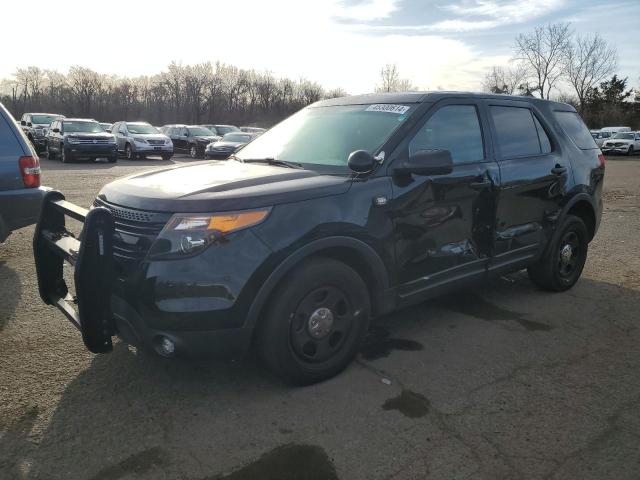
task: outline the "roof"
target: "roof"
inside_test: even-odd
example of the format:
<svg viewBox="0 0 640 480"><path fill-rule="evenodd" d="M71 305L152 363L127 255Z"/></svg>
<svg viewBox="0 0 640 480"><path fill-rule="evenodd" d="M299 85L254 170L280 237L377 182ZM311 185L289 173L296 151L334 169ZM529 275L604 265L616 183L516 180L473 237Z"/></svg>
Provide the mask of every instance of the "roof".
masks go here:
<svg viewBox="0 0 640 480"><path fill-rule="evenodd" d="M67 122L67 121L80 122L94 122L98 123L96 120L88 118L64 118L60 120Z"/></svg>
<svg viewBox="0 0 640 480"><path fill-rule="evenodd" d="M311 107L321 107L343 105L376 104L376 103L387 104L400 104L434 102L446 98L477 98L503 100L524 101L534 103L538 103L553 104L564 108L569 107L573 112L574 108L567 104L533 97L508 95L477 92L453 91L424 91L418 92L378 93L349 96L323 100L317 102L311 105Z"/></svg>

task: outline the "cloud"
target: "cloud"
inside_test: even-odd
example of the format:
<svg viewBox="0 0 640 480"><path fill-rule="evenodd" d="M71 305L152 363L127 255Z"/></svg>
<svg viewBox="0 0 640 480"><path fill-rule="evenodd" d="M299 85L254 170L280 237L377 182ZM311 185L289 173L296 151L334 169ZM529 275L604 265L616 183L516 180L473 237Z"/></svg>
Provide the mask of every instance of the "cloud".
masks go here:
<svg viewBox="0 0 640 480"><path fill-rule="evenodd" d="M377 20L388 17L391 14L398 8L398 0L365 0L363 1L358 1L350 5L345 2L339 6L339 13L338 18L351 20L364 21L370 21Z"/></svg>
<svg viewBox="0 0 640 480"><path fill-rule="evenodd" d="M486 28L492 28L497 25L515 23L520 23L530 21L548 14L565 6L567 2L566 0L537 0L533 1L527 0L464 0L461 2L440 7L445 11L461 17L487 17L493 20L494 24ZM482 23L489 24L488 20L480 20L473 23ZM457 24L453 23L451 27L455 28Z"/></svg>

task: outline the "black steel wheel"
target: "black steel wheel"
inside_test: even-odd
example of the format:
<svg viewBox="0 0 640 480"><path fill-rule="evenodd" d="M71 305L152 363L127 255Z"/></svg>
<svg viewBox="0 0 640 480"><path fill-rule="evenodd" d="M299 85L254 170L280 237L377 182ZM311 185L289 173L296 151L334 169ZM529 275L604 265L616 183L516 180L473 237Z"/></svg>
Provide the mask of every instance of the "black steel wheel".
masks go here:
<svg viewBox="0 0 640 480"><path fill-rule="evenodd" d="M258 341L260 352L270 368L290 383L301 385L312 384L334 376L344 369L356 355L368 328L370 307L368 290L360 275L346 264L330 258L315 258L303 262L286 275L285 279L275 290L264 318L259 326Z"/></svg>

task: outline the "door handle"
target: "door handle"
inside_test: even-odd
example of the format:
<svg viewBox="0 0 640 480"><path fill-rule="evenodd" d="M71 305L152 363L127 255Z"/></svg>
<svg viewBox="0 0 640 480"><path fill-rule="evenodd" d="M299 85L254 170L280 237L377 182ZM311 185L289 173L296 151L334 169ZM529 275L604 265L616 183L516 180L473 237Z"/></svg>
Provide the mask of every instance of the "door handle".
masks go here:
<svg viewBox="0 0 640 480"><path fill-rule="evenodd" d="M567 169L564 167L558 164L553 168L551 169L551 173L555 175L561 175L565 173Z"/></svg>
<svg viewBox="0 0 640 480"><path fill-rule="evenodd" d="M469 185L470 188L476 190L480 190L491 187L493 185L492 184L491 180L485 178L485 179L480 180L472 182Z"/></svg>

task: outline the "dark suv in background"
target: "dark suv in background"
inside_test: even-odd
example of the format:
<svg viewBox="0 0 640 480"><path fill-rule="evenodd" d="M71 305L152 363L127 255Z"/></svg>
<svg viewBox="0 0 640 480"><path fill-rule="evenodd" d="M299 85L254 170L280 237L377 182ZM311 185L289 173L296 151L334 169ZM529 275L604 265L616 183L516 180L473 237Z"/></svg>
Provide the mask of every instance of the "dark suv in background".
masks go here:
<svg viewBox="0 0 640 480"><path fill-rule="evenodd" d="M115 163L118 157L115 137L104 130L102 126L96 121L91 119L69 118L56 120L51 124L45 140L45 147L47 158L52 159L59 157L63 163L81 159L95 160L99 158L105 158L111 163Z"/></svg>
<svg viewBox="0 0 640 480"><path fill-rule="evenodd" d="M20 124L24 132L29 140L33 145L37 152L43 151L45 148L45 139L48 132L49 125L55 120L66 117L64 115L45 113L24 113L21 119Z"/></svg>
<svg viewBox="0 0 640 480"><path fill-rule="evenodd" d="M0 102L0 242L3 242L12 231L37 222L42 200L46 190L40 186L40 166L38 157L24 134L16 124L14 119Z"/></svg>
<svg viewBox="0 0 640 480"><path fill-rule="evenodd" d="M175 153L176 152L188 153L191 158L203 158L205 154L205 149L208 144L212 142L218 141L220 137L216 135L210 130L202 126L192 125L165 125L160 130L171 139Z"/></svg>
<svg viewBox="0 0 640 480"><path fill-rule="evenodd" d="M325 379L340 372L357 354L371 318L487 278L526 268L532 281L545 290L565 291L578 282L601 217L604 158L575 109L570 105L526 97L446 92L420 92L345 97L322 101L304 109L262 134L225 162L199 163L138 174L110 183L101 190L85 220L83 241L72 245L79 250L76 280L79 325L88 348L98 352L110 351L112 334L165 355L238 355L254 344L270 367L288 380L302 385ZM60 257L54 257L46 235L66 239L60 204L78 218L78 207L62 203L62 195L55 191L46 202L35 247L42 297L74 318L71 304L59 302L67 288L62 288L62 257L68 255L62 240L57 241Z"/></svg>

